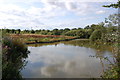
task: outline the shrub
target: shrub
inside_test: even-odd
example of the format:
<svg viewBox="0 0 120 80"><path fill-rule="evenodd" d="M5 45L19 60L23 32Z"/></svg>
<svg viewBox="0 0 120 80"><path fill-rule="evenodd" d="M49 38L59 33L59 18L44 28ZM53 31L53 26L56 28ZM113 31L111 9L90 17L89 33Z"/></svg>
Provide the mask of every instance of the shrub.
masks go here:
<svg viewBox="0 0 120 80"><path fill-rule="evenodd" d="M102 31L98 29L99 30L96 30L91 34L90 39L91 41L95 41L96 40L101 39L102 35Z"/></svg>
<svg viewBox="0 0 120 80"><path fill-rule="evenodd" d="M8 79L12 79L10 78L20 80L22 79L22 76L20 74L20 70L24 67L25 63L25 60L24 59L28 57L29 52L27 48L24 44L24 42L23 44L20 40L9 38L5 37L7 38L3 38L2 45L2 51L3 49L2 56L2 71L3 75L2 73L3 79L7 80Z"/></svg>
<svg viewBox="0 0 120 80"><path fill-rule="evenodd" d="M105 34L103 39L102 40L106 42L118 42L119 34L116 32L118 31L114 32L108 33Z"/></svg>
<svg viewBox="0 0 120 80"><path fill-rule="evenodd" d="M76 30L72 30L67 32L64 34L67 36L76 36L76 32L78 32Z"/></svg>

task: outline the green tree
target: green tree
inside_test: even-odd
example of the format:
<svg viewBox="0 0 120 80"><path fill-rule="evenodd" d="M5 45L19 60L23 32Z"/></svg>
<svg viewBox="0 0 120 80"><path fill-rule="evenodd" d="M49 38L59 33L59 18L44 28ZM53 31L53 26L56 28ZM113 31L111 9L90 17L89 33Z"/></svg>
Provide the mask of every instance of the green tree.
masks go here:
<svg viewBox="0 0 120 80"><path fill-rule="evenodd" d="M11 33L15 33L15 29L13 29L12 28Z"/></svg>
<svg viewBox="0 0 120 80"><path fill-rule="evenodd" d="M91 41L95 41L99 39L101 39L102 35L102 31L99 29L97 30L96 30L91 34L90 39Z"/></svg>
<svg viewBox="0 0 120 80"><path fill-rule="evenodd" d="M88 25L83 29L90 29L90 26Z"/></svg>
<svg viewBox="0 0 120 80"><path fill-rule="evenodd" d="M17 30L18 32L19 35L21 31L20 29Z"/></svg>
<svg viewBox="0 0 120 80"><path fill-rule="evenodd" d="M113 26L117 26L119 22L119 14L111 14L113 15L109 15L108 18L105 18L105 26L108 27Z"/></svg>
<svg viewBox="0 0 120 80"><path fill-rule="evenodd" d="M81 38L85 38L85 34L84 30L80 29L82 30L77 30L76 32L76 36L80 37Z"/></svg>
<svg viewBox="0 0 120 80"><path fill-rule="evenodd" d="M10 33L10 30L8 29L7 28L5 32L7 33Z"/></svg>
<svg viewBox="0 0 120 80"><path fill-rule="evenodd" d="M53 32L53 35L60 35L61 34L59 30L57 29L55 29L51 32Z"/></svg>
<svg viewBox="0 0 120 80"><path fill-rule="evenodd" d="M84 36L85 38L89 39L89 38L93 31L91 30L93 29L84 29L84 33L85 31Z"/></svg>
<svg viewBox="0 0 120 80"><path fill-rule="evenodd" d="M64 34L67 36L76 36L77 34L77 30L71 30L69 31L68 31Z"/></svg>
<svg viewBox="0 0 120 80"><path fill-rule="evenodd" d="M31 33L34 34L36 32L33 30L31 30Z"/></svg>

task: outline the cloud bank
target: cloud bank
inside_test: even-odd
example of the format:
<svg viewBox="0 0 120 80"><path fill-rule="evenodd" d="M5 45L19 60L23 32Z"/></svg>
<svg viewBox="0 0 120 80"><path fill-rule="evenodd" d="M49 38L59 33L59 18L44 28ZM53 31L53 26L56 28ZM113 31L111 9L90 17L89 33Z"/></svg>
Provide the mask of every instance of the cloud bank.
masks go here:
<svg viewBox="0 0 120 80"><path fill-rule="evenodd" d="M93 2L88 2L90 1L86 0L83 3L83 0L47 0L31 0L27 1L23 0L15 1L17 0L0 0L0 28L16 28L27 29L31 29L32 26L35 29L45 29L62 28L69 27L71 28L76 27L85 26L85 24L97 23L98 22L104 18L107 14L104 13L111 13L111 10L100 7L104 4L109 4L107 3L101 2L103 3L94 2L97 0L93 0ZM97 20L95 20L91 21L91 20L96 18L96 16L98 17L102 15L103 15L103 18L101 18L95 22L93 22ZM86 21L86 17L87 19L89 21ZM114 12L113 10L112 12Z"/></svg>

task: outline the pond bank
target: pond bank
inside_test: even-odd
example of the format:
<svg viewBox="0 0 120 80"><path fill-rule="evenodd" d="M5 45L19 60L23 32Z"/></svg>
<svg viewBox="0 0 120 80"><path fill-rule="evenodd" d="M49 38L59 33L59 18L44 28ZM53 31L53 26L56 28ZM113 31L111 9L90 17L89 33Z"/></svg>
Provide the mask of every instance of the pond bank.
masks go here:
<svg viewBox="0 0 120 80"><path fill-rule="evenodd" d="M63 41L69 41L77 39L81 39L78 37L74 37L76 38L68 39L60 40L48 41L39 41L35 40L35 42L28 42L25 44L32 44L45 43L51 43ZM86 39L84 40L89 40L87 39ZM83 40L82 38L81 40Z"/></svg>

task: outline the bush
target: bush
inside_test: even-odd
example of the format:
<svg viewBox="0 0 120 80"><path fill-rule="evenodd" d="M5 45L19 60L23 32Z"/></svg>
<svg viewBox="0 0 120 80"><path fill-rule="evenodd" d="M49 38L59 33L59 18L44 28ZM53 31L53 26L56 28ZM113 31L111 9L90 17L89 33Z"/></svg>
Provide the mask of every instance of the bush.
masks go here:
<svg viewBox="0 0 120 80"><path fill-rule="evenodd" d="M118 31L115 32L107 33L104 35L103 41L108 42L118 42L119 36L120 35L116 32Z"/></svg>
<svg viewBox="0 0 120 80"><path fill-rule="evenodd" d="M3 49L2 56L2 71L3 75L2 73L3 79L7 80L8 79L12 79L10 78L20 80L22 79L22 76L20 74L20 70L24 67L25 63L25 60L24 59L28 57L29 52L27 48L24 44L25 43L23 43L19 40L11 39L13 38L9 38L5 37L7 38L3 38L2 44L3 42L2 47L2 51Z"/></svg>
<svg viewBox="0 0 120 80"><path fill-rule="evenodd" d="M65 33L66 36L76 36L77 34L76 35L77 31L78 30L71 30Z"/></svg>
<svg viewBox="0 0 120 80"><path fill-rule="evenodd" d="M102 35L102 31L100 30L96 30L91 34L90 39L91 41L95 41L96 40L101 39Z"/></svg>

